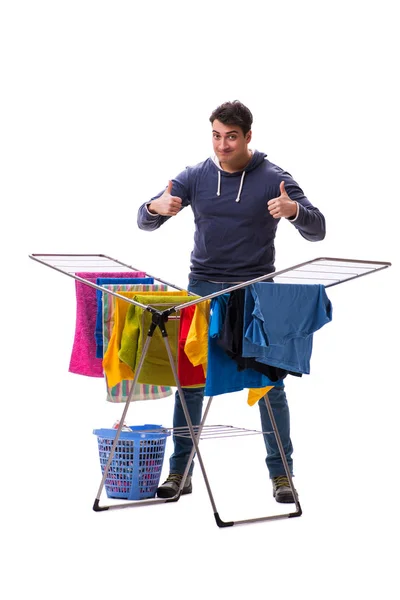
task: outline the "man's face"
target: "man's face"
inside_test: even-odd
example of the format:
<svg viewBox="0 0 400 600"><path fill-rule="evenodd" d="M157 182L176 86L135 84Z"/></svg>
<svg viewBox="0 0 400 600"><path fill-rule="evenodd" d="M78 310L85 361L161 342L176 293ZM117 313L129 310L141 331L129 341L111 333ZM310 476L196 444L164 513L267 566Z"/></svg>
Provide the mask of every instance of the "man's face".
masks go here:
<svg viewBox="0 0 400 600"><path fill-rule="evenodd" d="M234 125L226 125L215 119L212 124L213 148L215 153L221 164L223 164L235 166L247 161L249 153L248 149L248 145L251 139L251 131L244 135L241 127Z"/></svg>

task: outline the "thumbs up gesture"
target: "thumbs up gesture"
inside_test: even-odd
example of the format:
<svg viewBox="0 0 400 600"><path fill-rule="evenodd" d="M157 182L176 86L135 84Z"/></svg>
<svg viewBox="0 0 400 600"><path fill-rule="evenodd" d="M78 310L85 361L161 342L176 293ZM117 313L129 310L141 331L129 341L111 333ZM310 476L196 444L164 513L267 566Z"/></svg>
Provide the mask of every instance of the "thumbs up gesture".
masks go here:
<svg viewBox="0 0 400 600"><path fill-rule="evenodd" d="M182 206L182 199L179 197L171 195L173 184L170 180L166 189L162 195L158 198L152 201L147 205L150 212L154 214L158 214L164 216L175 216L180 210Z"/></svg>
<svg viewBox="0 0 400 600"><path fill-rule="evenodd" d="M280 194L279 196L268 201L267 206L270 213L273 218L292 217L296 216L297 212L297 203L291 200L285 189L284 180L280 184Z"/></svg>

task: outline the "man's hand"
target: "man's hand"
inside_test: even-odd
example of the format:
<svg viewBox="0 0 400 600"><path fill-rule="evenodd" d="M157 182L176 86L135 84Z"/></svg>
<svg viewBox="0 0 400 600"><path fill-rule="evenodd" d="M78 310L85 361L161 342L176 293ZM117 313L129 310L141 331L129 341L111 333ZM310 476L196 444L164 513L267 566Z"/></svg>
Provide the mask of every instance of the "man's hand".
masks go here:
<svg viewBox="0 0 400 600"><path fill-rule="evenodd" d="M147 206L150 212L154 214L158 214L164 216L174 216L180 211L182 204L182 199L176 196L172 196L171 193L173 184L170 180L166 189L162 195L158 198L150 202Z"/></svg>
<svg viewBox="0 0 400 600"><path fill-rule="evenodd" d="M273 218L285 218L292 217L296 216L297 212L297 203L291 200L286 191L284 182L282 181L280 185L280 196L272 199L268 201L267 206L270 213Z"/></svg>

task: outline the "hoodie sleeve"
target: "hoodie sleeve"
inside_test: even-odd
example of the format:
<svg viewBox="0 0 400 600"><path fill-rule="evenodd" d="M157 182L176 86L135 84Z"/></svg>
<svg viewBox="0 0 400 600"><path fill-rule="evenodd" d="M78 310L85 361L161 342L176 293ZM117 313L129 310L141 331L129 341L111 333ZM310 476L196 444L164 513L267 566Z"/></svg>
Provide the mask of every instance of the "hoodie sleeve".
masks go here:
<svg viewBox="0 0 400 600"><path fill-rule="evenodd" d="M325 218L318 208L314 207L305 195L303 191L287 172L283 172L280 181L285 181L285 188L290 198L298 203L298 212L296 217L286 219L293 224L302 236L309 241L320 241L324 239L326 231ZM279 196L279 183L277 196Z"/></svg>
<svg viewBox="0 0 400 600"><path fill-rule="evenodd" d="M153 231L157 229L172 217L169 216L164 216L156 214L151 214L146 206L153 200L160 197L164 193L165 189L164 189L139 207L137 217L137 223L140 230ZM173 185L171 195L180 197L182 200L182 209L191 203L190 184L190 169L188 168L172 180Z"/></svg>

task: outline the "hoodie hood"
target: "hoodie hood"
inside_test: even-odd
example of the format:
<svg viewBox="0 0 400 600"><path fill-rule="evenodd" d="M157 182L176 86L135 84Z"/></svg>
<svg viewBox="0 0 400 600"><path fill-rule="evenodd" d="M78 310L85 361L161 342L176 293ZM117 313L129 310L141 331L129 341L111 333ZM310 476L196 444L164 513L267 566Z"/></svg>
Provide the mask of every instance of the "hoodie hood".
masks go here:
<svg viewBox="0 0 400 600"><path fill-rule="evenodd" d="M212 161L215 165L218 170L218 181L216 193L217 196L220 196L221 192L221 185L222 177L240 177L240 182L238 186L238 191L237 196L235 201L240 203L241 194L243 187L246 173L247 173L255 169L263 162L267 155L265 153L254 150L250 161L246 166L244 170L238 171L233 173L225 171L221 168L220 163L217 157L215 156L212 157Z"/></svg>

